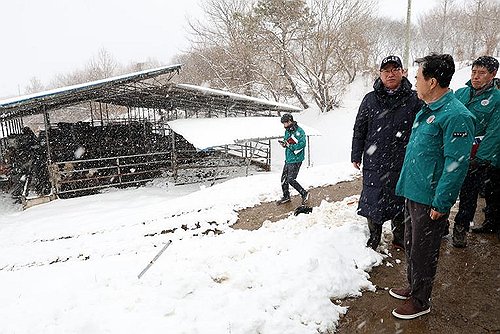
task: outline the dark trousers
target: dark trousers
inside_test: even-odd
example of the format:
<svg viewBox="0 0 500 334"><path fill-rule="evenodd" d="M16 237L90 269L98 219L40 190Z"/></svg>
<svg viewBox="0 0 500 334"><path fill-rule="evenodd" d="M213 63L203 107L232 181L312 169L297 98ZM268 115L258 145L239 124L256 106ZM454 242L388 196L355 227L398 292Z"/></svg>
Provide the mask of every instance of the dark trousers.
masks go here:
<svg viewBox="0 0 500 334"><path fill-rule="evenodd" d="M437 220L430 219L430 206L425 205L406 199L405 208L405 249L407 265L407 277L411 290L411 294L422 307L429 307L433 283L436 273L442 236L449 215L445 215Z"/></svg>
<svg viewBox="0 0 500 334"><path fill-rule="evenodd" d="M405 229L404 216L404 212L403 212L396 214L396 215L391 221L391 227L393 235L393 243L400 245L404 245L404 235Z"/></svg>
<svg viewBox="0 0 500 334"><path fill-rule="evenodd" d="M296 190L298 191L300 195L304 195L306 192L302 186L296 181L297 176L299 172L302 162L294 163L285 163L281 178L281 184L284 197L290 197L289 186L290 185Z"/></svg>
<svg viewBox="0 0 500 334"><path fill-rule="evenodd" d="M492 166L488 166L486 170L485 193L486 208L485 209L485 223L490 225L498 230L500 227L500 169Z"/></svg>
<svg viewBox="0 0 500 334"><path fill-rule="evenodd" d="M367 242L367 246L375 250L378 246L381 240L383 222L376 221L371 218L367 217L368 224L370 236ZM404 246L404 212L399 212L401 213L396 214L391 221L391 227L393 235L393 243L399 245Z"/></svg>
<svg viewBox="0 0 500 334"><path fill-rule="evenodd" d="M482 179L482 175L484 172L484 168L476 164L470 164L466 177L462 185L459 196L459 209L454 219L455 222L454 229L469 231L470 224L473 220L477 206L478 196Z"/></svg>

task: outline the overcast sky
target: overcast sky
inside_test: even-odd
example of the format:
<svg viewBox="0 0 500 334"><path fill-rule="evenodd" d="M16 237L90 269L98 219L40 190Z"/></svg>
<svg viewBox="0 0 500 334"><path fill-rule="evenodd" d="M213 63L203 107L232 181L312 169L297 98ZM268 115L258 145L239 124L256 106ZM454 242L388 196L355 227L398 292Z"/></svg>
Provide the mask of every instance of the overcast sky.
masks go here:
<svg viewBox="0 0 500 334"><path fill-rule="evenodd" d="M102 47L111 53L120 64L145 61L149 58L153 58L164 64L170 64L170 58L188 48L186 28L187 17L201 17L200 5L204 0L36 0L1 0L0 5L2 16L0 23L0 32L2 48L0 55L0 98L23 94L32 77L37 77L45 86L58 74L69 73L84 66ZM407 0L379 0L380 14L404 18L406 14ZM416 15L433 6L438 0L412 0Z"/></svg>

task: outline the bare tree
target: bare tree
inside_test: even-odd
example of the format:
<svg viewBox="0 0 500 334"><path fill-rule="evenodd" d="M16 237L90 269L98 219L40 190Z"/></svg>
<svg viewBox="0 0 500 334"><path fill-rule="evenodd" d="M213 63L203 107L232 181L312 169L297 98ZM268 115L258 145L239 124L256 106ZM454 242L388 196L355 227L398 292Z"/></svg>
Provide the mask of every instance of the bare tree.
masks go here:
<svg viewBox="0 0 500 334"><path fill-rule="evenodd" d="M465 6L465 13L470 17L469 36L471 36L471 52L470 57L471 59L475 58L480 54L486 53L492 55L498 48L498 44L500 37L499 17L500 9L500 2L493 0L471 0L471 4L469 6Z"/></svg>
<svg viewBox="0 0 500 334"><path fill-rule="evenodd" d="M365 69L373 70L377 70L381 59L389 55L402 55L405 41L405 37L402 33L405 28L405 24L402 20L398 21L386 18L374 18L362 24L365 30L366 37L369 43L365 55L366 58L362 64ZM411 36L415 36L413 32Z"/></svg>
<svg viewBox="0 0 500 334"><path fill-rule="evenodd" d="M441 0L441 14L440 12L441 20L441 33L439 43L439 53L444 53L444 45L446 38L446 33L448 30L448 24L449 16L448 18L450 4L451 6L453 4L453 0Z"/></svg>
<svg viewBox="0 0 500 334"><path fill-rule="evenodd" d="M293 59L297 70L297 74L305 85L320 110L324 112L328 112L338 105L346 82L352 82L356 76L359 69L364 67L368 61L370 50L370 41L366 33L364 24L371 22L371 17L369 13L370 1L346 0L314 0L311 7L314 18L314 24L306 38L302 40L301 49L297 56Z"/></svg>
<svg viewBox="0 0 500 334"><path fill-rule="evenodd" d="M25 94L30 94L39 92L44 90L45 89L43 84L42 83L37 77L33 76L30 80L29 85L25 87Z"/></svg>
<svg viewBox="0 0 500 334"><path fill-rule="evenodd" d="M287 82L293 94L305 109L308 105L294 75L295 71L293 62L298 58L293 54L298 50L300 50L300 46L307 37L314 24L313 18L307 5L304 0L260 0L255 7L254 11L256 20L259 26L258 32L261 40L261 44L265 45L265 51L267 55L267 60L279 69L280 74Z"/></svg>
<svg viewBox="0 0 500 334"><path fill-rule="evenodd" d="M192 39L192 49L187 56L181 56L191 66L195 65L195 69L187 67L181 73L181 77L190 77L189 81L210 85L220 88L232 89L252 95L252 83L254 79L253 69L256 65L255 58L258 53L258 45L252 41L256 35L250 33L251 26L247 21L247 16L251 10L252 2L241 0L208 0L203 7L205 15L203 21L189 21Z"/></svg>
<svg viewBox="0 0 500 334"><path fill-rule="evenodd" d="M118 66L116 61L112 55L105 49L101 48L98 52L87 64L85 72L86 72L86 76L89 81L97 80L107 78L113 76L116 72Z"/></svg>

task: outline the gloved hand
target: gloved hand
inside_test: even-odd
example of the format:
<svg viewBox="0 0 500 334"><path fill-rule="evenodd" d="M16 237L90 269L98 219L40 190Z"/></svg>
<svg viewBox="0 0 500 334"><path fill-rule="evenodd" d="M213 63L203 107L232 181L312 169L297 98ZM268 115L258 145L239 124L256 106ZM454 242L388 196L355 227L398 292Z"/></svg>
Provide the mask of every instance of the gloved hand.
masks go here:
<svg viewBox="0 0 500 334"><path fill-rule="evenodd" d="M280 140L278 140L278 141L283 148L285 148L289 145L286 141Z"/></svg>

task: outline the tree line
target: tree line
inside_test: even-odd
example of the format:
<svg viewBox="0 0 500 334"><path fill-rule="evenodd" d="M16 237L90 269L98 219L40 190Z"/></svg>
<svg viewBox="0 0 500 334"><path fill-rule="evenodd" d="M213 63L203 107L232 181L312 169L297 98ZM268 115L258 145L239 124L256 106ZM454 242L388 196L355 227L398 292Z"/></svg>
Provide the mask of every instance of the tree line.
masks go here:
<svg viewBox="0 0 500 334"><path fill-rule="evenodd" d="M189 21L190 49L174 58L173 62L183 64L183 68L176 80L181 82L207 86L281 102L298 103L304 108L315 105L323 112L327 112L339 105L345 87L362 73L376 74L380 59L389 54L402 55L405 43L405 20L380 17L374 10L377 0L205 0L203 4L203 15L201 19ZM438 6L411 24L410 62L417 57L434 52L452 54L457 61L470 60L482 55L499 55L500 23L500 3L495 0L439 0ZM59 86L93 80L116 74L157 66L159 62L152 60L141 64L142 68L134 68L135 65L119 66L110 54L103 49L82 69L69 74L57 77L55 86ZM32 81L33 90L37 83Z"/></svg>

